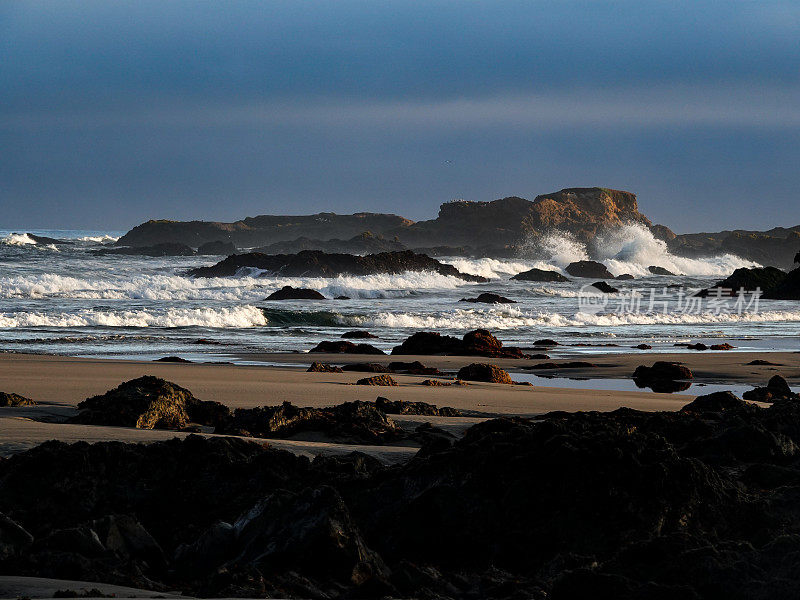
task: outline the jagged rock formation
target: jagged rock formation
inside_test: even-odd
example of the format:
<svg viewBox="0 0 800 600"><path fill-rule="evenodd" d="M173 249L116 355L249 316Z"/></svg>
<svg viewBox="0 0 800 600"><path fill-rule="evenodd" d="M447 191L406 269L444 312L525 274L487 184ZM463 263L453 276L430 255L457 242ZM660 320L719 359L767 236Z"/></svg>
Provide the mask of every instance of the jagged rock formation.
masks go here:
<svg viewBox="0 0 800 600"><path fill-rule="evenodd" d="M336 373L342 373L343 369L337 366L333 366L329 364L317 362L313 362L306 371L309 372Z"/></svg>
<svg viewBox="0 0 800 600"><path fill-rule="evenodd" d="M390 376L386 374L383 374L361 379L356 382L356 385L379 386L398 386L398 383Z"/></svg>
<svg viewBox="0 0 800 600"><path fill-rule="evenodd" d="M761 268L740 268L735 270L732 275L718 282L710 288L700 291L696 295L701 297L714 296L728 296L737 295L742 289L746 292L752 292L759 289L766 294L774 290L786 279L787 274L783 271L774 267L765 267Z"/></svg>
<svg viewBox="0 0 800 600"><path fill-rule="evenodd" d="M461 411L450 407L439 407L425 402L393 401L383 397L378 397L375 402L378 409L387 414L420 415L433 416L456 417L462 416Z"/></svg>
<svg viewBox="0 0 800 600"><path fill-rule="evenodd" d="M411 251L391 252L361 256L346 254L329 254L317 251L304 251L297 254L283 255L271 255L252 253L231 256L213 266L199 268L189 271L190 275L201 277L214 277L233 276L242 268L260 269L274 275L316 277L335 277L341 275L365 275L386 273L395 274L411 271L429 271L474 282L486 282L486 278L462 273L451 265L442 263L423 254L417 254Z"/></svg>
<svg viewBox="0 0 800 600"><path fill-rule="evenodd" d="M599 281L590 285L595 288L602 292L607 294L611 294L618 293L619 289L613 287L604 281Z"/></svg>
<svg viewBox="0 0 800 600"><path fill-rule="evenodd" d="M585 260L571 263L565 268L566 272L575 277L607 279L614 279L614 277L604 264L595 261Z"/></svg>
<svg viewBox="0 0 800 600"><path fill-rule="evenodd" d="M658 266L648 266L648 270L651 274L663 276L674 276L675 274L665 268Z"/></svg>
<svg viewBox="0 0 800 600"><path fill-rule="evenodd" d="M793 393L785 379L779 375L775 375L769 381L766 387L758 387L743 394L743 398L747 400L763 402L773 402L785 400L796 401L800 401L800 395Z"/></svg>
<svg viewBox="0 0 800 600"><path fill-rule="evenodd" d="M777 227L764 232L740 230L711 233L680 234L667 243L670 251L681 256L698 257L716 256L725 252L766 265L774 265L787 269L792 267L792 258L800 245L800 225L789 228Z"/></svg>

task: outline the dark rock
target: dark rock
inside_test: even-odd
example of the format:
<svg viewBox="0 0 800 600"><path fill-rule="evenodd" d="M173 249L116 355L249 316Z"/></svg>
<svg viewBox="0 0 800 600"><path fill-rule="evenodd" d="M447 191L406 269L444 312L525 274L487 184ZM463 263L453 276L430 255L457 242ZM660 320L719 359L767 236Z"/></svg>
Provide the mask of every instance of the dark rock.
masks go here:
<svg viewBox="0 0 800 600"><path fill-rule="evenodd" d="M0 512L0 561L6 561L23 552L33 544L34 539L32 535L16 522L4 514Z"/></svg>
<svg viewBox="0 0 800 600"><path fill-rule="evenodd" d="M800 395L793 393L785 379L779 375L775 375L769 381L766 387L758 387L743 394L743 397L748 400L763 402L773 402L791 400L800 400Z"/></svg>
<svg viewBox="0 0 800 600"><path fill-rule="evenodd" d="M644 343L642 343L635 346L634 347L634 348L642 350L648 350L652 349L652 346Z"/></svg>
<svg viewBox="0 0 800 600"><path fill-rule="evenodd" d="M736 410L744 407L748 404L729 391L717 392L708 395L698 396L695 400L681 408L681 412L702 414L705 413L719 413L728 410Z"/></svg>
<svg viewBox="0 0 800 600"><path fill-rule="evenodd" d="M337 353L360 354L382 355L386 353L369 344L364 343L356 344L346 341L323 341L308 352L315 353Z"/></svg>
<svg viewBox="0 0 800 600"><path fill-rule="evenodd" d="M514 384L508 372L494 365L486 363L473 363L463 367L458 371L457 378L461 380L506 384Z"/></svg>
<svg viewBox="0 0 800 600"><path fill-rule="evenodd" d="M351 298L347 296L342 295L334 297L334 300L350 300Z"/></svg>
<svg viewBox="0 0 800 600"><path fill-rule="evenodd" d="M676 274L670 271L665 268L658 266L649 266L648 269L651 274L662 276L675 276Z"/></svg>
<svg viewBox="0 0 800 600"><path fill-rule="evenodd" d="M493 293L481 293L475 298L462 298L459 302L481 303L494 304L504 304L515 303L517 302Z"/></svg>
<svg viewBox="0 0 800 600"><path fill-rule="evenodd" d="M747 268L736 269L731 276L714 284L711 288L699 291L696 295L701 297L716 296L728 297L738 295L741 289L747 292L753 292L759 289L766 297L786 280L787 274L783 271L774 267L760 267L751 269Z"/></svg>
<svg viewBox="0 0 800 600"><path fill-rule="evenodd" d="M392 355L445 355L468 356L482 356L496 358L524 358L525 354L518 348L506 347L489 332L483 329L479 329L468 333L460 340L451 336L443 336L436 332L419 332L414 334L392 350Z"/></svg>
<svg viewBox="0 0 800 600"><path fill-rule="evenodd" d="M706 344L700 343L697 343L693 344L687 344L686 347L688 349L700 351L705 351L709 349L709 348Z"/></svg>
<svg viewBox="0 0 800 600"><path fill-rule="evenodd" d="M658 361L649 367L644 365L637 367L633 374L633 378L637 386L651 388L654 392L663 393L670 393L678 391L682 391L689 388L691 384L680 380L689 380L693 378L691 370L684 366L677 363Z"/></svg>
<svg viewBox="0 0 800 600"><path fill-rule="evenodd" d="M374 335L367 331L363 330L355 330L346 332L340 336L344 339L367 339L376 338L379 336Z"/></svg>
<svg viewBox="0 0 800 600"><path fill-rule="evenodd" d="M533 268L527 271L519 273L510 278L513 280L543 282L568 282L570 280L557 271L545 270Z"/></svg>
<svg viewBox="0 0 800 600"><path fill-rule="evenodd" d="M150 246L124 247L112 248L104 248L92 251L93 254L100 255L129 255L159 257L168 256L195 256L195 251L187 245L179 243L169 242L167 243L161 243Z"/></svg>
<svg viewBox="0 0 800 600"><path fill-rule="evenodd" d="M77 404L81 412L69 421L73 423L130 427L145 429L182 429L193 423L217 427L228 417L229 411L225 406L213 401L201 401L195 398L190 391L175 384L152 376L145 376L126 382L102 395L91 397Z"/></svg>
<svg viewBox="0 0 800 600"><path fill-rule="evenodd" d="M168 357L163 357L155 360L154 362L181 363L191 363L192 361L176 356L166 356Z"/></svg>
<svg viewBox="0 0 800 600"><path fill-rule="evenodd" d="M377 363L353 363L342 366L342 371L359 372L382 373L389 373L394 372L392 369L384 365Z"/></svg>
<svg viewBox="0 0 800 600"><path fill-rule="evenodd" d="M607 283L603 281L599 281L592 284L592 286L604 293L610 294L619 292L619 289L615 288L611 286Z"/></svg>
<svg viewBox="0 0 800 600"><path fill-rule="evenodd" d="M322 294L315 290L300 288L295 288L291 286L286 286L274 292L267 297L266 300L282 300L295 299L318 300L323 300L326 298Z"/></svg>
<svg viewBox="0 0 800 600"><path fill-rule="evenodd" d="M374 444L399 439L403 436L402 429L372 403L356 401L325 408L299 408L288 402L273 407L267 406L248 409L235 409L231 422L215 432L219 433L268 438L285 438L307 432L320 432L337 439Z"/></svg>
<svg viewBox="0 0 800 600"><path fill-rule="evenodd" d="M631 274L622 274L617 276L613 279L620 280L633 280L636 278Z"/></svg>
<svg viewBox="0 0 800 600"><path fill-rule="evenodd" d="M418 361L408 362L394 361L389 363L388 368L395 372L402 372L415 375L437 375L441 373L440 369L433 367L427 367Z"/></svg>
<svg viewBox="0 0 800 600"><path fill-rule="evenodd" d="M736 348L728 343L724 343L722 344L715 344L710 346L710 349L714 351L727 351Z"/></svg>
<svg viewBox="0 0 800 600"><path fill-rule="evenodd" d="M382 386L398 386L397 382L387 374L384 374L375 376L358 380L355 385Z"/></svg>
<svg viewBox="0 0 800 600"><path fill-rule="evenodd" d="M74 245L75 242L67 240L59 239L45 236L41 236L30 233L24 234L33 240L38 244L42 244L47 245L51 244L54 245Z"/></svg>
<svg viewBox="0 0 800 600"><path fill-rule="evenodd" d="M34 406L36 402L23 396L13 393L0 392L0 407Z"/></svg>
<svg viewBox="0 0 800 600"><path fill-rule="evenodd" d="M237 253L237 246L231 242L221 241L218 240L204 243L199 246L197 252L198 255L214 255L227 256Z"/></svg>
<svg viewBox="0 0 800 600"><path fill-rule="evenodd" d="M778 364L765 360L757 359L747 363L747 365L752 366L782 366Z"/></svg>
<svg viewBox="0 0 800 600"><path fill-rule="evenodd" d="M380 235L365 231L347 240L339 239L313 239L306 237L300 237L293 240L277 242L256 249L257 252L268 254L289 254L309 250L331 253L358 254L357 255L385 252L403 251L407 249L405 245L395 239L387 239Z"/></svg>
<svg viewBox="0 0 800 600"><path fill-rule="evenodd" d="M383 397L376 398L376 407L384 413L389 414L423 415L428 416L458 417L462 416L461 411L448 407L438 407L434 405L423 402L393 401Z"/></svg>
<svg viewBox="0 0 800 600"><path fill-rule="evenodd" d="M552 339L541 339L533 342L534 346L556 346L560 344L556 341Z"/></svg>
<svg viewBox="0 0 800 600"><path fill-rule="evenodd" d="M765 291L763 297L767 299L792 300L800 300L800 268L792 270L788 273L783 281L779 283L772 289Z"/></svg>
<svg viewBox="0 0 800 600"><path fill-rule="evenodd" d="M313 362L307 370L307 372L337 373L342 373L343 369L340 367L318 362Z"/></svg>
<svg viewBox="0 0 800 600"><path fill-rule="evenodd" d="M275 275L290 277L333 277L344 275L396 274L405 272L428 271L469 281L482 283L488 281L486 278L462 273L451 265L442 263L423 254L417 254L411 251L388 252L363 256L347 254L329 254L318 251L303 251L296 254L283 254L271 255L256 253L233 255L212 266L199 268L189 271L190 276L209 277L234 276L241 268L256 268Z"/></svg>
<svg viewBox="0 0 800 600"><path fill-rule="evenodd" d="M565 270L568 274L577 277L604 279L613 279L614 277L603 264L595 261L586 260L574 262L567 266Z"/></svg>

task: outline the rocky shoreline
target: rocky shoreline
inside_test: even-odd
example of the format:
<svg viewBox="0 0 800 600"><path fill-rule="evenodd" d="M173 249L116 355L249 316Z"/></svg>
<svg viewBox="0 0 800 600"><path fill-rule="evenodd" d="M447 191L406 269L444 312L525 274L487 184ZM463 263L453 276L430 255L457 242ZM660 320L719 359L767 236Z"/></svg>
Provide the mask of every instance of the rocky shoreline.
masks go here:
<svg viewBox="0 0 800 600"><path fill-rule="evenodd" d="M147 444L49 442L0 462L0 574L78 579L213 597L286 597L309 598L383 597L516 598L760 598L793 597L800 589L793 558L800 550L800 510L795 500L800 486L800 406L796 399L777 401L765 409L726 392L697 398L677 412L647 413L624 408L610 413L550 413L536 419L498 418L470 427L460 439L439 434L422 438L422 449L407 464L389 467L361 453L312 460L237 438L197 436ZM403 408L384 400L381 407L402 412Z"/></svg>

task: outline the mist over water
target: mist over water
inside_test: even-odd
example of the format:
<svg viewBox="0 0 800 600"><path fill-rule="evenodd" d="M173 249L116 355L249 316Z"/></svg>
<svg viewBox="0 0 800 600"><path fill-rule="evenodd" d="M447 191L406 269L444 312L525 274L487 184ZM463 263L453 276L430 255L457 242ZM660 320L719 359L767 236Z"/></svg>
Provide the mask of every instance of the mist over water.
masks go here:
<svg viewBox="0 0 800 600"><path fill-rule="evenodd" d="M184 275L191 268L215 263L221 257L179 257L95 256L91 252L116 240L120 232L34 231L30 233L72 241L64 245L38 244L24 233L0 232L0 347L6 351L45 352L92 356L153 358L176 354L197 360L229 360L239 352L308 350L323 339L336 339L346 330L365 327L380 337L373 343L387 351L415 331L432 330L459 336L480 326L494 332L505 342L526 347L542 337L553 337L565 343L617 343L624 347L644 341L670 351L674 342L703 338L731 339L758 336L784 347L800 332L800 308L795 302L763 302L757 314L685 314L675 310L623 314L586 311L578 303L589 280L575 279L568 283L511 282L511 276L534 267L561 271L571 262L593 258L602 262L615 274L632 273L637 279L612 283L625 292L661 289L673 305L677 298L670 284L702 289L740 266L756 266L730 254L695 260L670 255L666 244L640 225L629 225L597 238L589 248L570 236L556 231L526 246L518 259L439 257L463 272L490 277L490 283L478 284L428 272L327 278L275 277L249 268L234 277L197 279ZM265 297L284 285L316 289L328 298L347 296L349 300L266 302ZM506 305L467 304L458 300L487 291L497 292L518 302ZM647 269L654 264L678 274L674 277L655 277ZM752 342L734 342L741 348Z"/></svg>

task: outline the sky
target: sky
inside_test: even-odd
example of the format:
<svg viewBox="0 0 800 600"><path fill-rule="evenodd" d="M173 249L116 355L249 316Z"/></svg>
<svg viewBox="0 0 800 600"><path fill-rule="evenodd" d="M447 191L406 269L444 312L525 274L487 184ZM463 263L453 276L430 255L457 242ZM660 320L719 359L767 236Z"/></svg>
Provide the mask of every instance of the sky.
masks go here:
<svg viewBox="0 0 800 600"><path fill-rule="evenodd" d="M514 195L529 198L568 187L602 186L636 192L641 212L679 232L800 225L800 2L742 1L436 1L302 1L234 2L114 0L72 2L8 0L0 3L0 228L74 228L123 230L150 218L230 220L261 214L392 212L417 220L436 217L440 203L455 199L483 201Z"/></svg>

